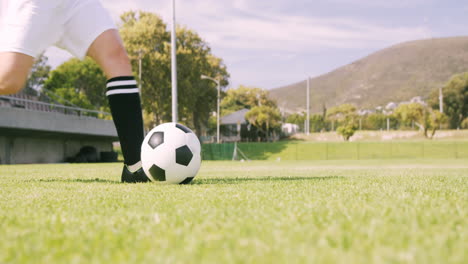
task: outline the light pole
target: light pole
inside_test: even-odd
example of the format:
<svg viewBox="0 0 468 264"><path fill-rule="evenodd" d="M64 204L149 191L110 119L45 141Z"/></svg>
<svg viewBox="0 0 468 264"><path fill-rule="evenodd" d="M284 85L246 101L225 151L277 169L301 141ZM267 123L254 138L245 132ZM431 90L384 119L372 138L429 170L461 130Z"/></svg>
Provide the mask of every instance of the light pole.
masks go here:
<svg viewBox="0 0 468 264"><path fill-rule="evenodd" d="M172 76L172 122L176 123L178 119L178 115L177 108L178 110L177 101L177 72L176 51L176 26L175 5L175 0L172 0L172 22L171 43L171 50L172 72L171 70Z"/></svg>
<svg viewBox="0 0 468 264"><path fill-rule="evenodd" d="M306 123L307 127L306 128L306 134L309 135L310 135L310 79L308 76L307 80L307 84L306 101L307 108Z"/></svg>
<svg viewBox="0 0 468 264"><path fill-rule="evenodd" d="M387 131L390 131L390 116L392 113L392 111L390 110L386 111L388 110L383 110L383 114L387 117L386 118Z"/></svg>
<svg viewBox="0 0 468 264"><path fill-rule="evenodd" d="M209 77L205 75L201 75L201 79L207 79L212 81L216 83L218 92L217 95L217 142L219 145L220 141L220 81L216 79Z"/></svg>
<svg viewBox="0 0 468 264"><path fill-rule="evenodd" d="M440 113L443 113L443 96L442 87L440 87L439 90L439 109Z"/></svg>
<svg viewBox="0 0 468 264"><path fill-rule="evenodd" d="M142 50L140 49L138 54L139 54L138 60L139 62L139 88L138 86L139 90L141 96L142 88Z"/></svg>

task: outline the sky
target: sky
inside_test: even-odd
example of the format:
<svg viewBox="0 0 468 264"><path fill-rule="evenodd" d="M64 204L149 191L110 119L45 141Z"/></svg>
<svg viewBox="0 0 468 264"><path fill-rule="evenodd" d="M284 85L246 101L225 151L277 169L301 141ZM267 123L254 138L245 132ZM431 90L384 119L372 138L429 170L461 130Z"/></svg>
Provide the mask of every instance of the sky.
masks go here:
<svg viewBox="0 0 468 264"><path fill-rule="evenodd" d="M223 59L231 76L229 88L235 88L241 85L271 89L298 82L307 78L321 75L369 55L374 52L398 43L413 40L432 38L468 35L468 1L462 0L184 0L176 0L176 15L177 23L194 30L209 44L214 55ZM130 10L142 10L157 13L170 26L172 0L101 0L102 4L108 9L115 21L122 12ZM51 47L47 52L50 64L54 67L71 57L69 53Z"/></svg>

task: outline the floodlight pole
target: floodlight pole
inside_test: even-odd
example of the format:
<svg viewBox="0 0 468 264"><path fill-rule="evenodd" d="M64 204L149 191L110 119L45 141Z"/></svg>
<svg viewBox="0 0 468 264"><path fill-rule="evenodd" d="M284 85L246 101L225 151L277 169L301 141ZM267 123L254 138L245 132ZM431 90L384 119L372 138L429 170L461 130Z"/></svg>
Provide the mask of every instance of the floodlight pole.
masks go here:
<svg viewBox="0 0 468 264"><path fill-rule="evenodd" d="M439 90L439 109L441 110L439 110L442 114L443 112L443 96L442 87L440 87Z"/></svg>
<svg viewBox="0 0 468 264"><path fill-rule="evenodd" d="M306 133L308 135L310 135L310 79L311 78L307 77L307 84L306 101L307 108L306 123L307 124Z"/></svg>
<svg viewBox="0 0 468 264"><path fill-rule="evenodd" d="M140 48L139 53L139 88L138 86L139 90L141 96L142 90L142 51Z"/></svg>
<svg viewBox="0 0 468 264"><path fill-rule="evenodd" d="M175 0L172 0L172 22L171 43L171 50L172 72L171 70L172 76L172 122L176 123L178 119L178 113L177 108L178 110L177 99L177 71L176 50L176 31Z"/></svg>
<svg viewBox="0 0 468 264"><path fill-rule="evenodd" d="M217 85L217 93L218 91L217 98L217 144L221 143L220 142L220 81L216 79L209 77L205 75L201 75L201 79L207 79L212 81L216 83Z"/></svg>
<svg viewBox="0 0 468 264"><path fill-rule="evenodd" d="M217 91L218 89L217 98L217 144L221 143L220 142L220 83L221 82L217 81Z"/></svg>

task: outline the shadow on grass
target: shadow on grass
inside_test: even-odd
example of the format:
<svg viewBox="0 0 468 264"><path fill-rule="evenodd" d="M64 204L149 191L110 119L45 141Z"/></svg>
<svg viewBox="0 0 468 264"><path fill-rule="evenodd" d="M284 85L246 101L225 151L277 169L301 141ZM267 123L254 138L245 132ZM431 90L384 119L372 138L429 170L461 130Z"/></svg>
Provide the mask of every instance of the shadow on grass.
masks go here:
<svg viewBox="0 0 468 264"><path fill-rule="evenodd" d="M189 185L197 185L230 184L240 184L250 182L274 182L303 181L316 181L338 180L342 180L346 177L338 176L329 176L327 177L258 177L224 178L198 179L192 181ZM30 180L26 182L40 182L49 183L53 182L72 183L94 183L117 184L123 184L119 181L115 181L97 178L93 179L63 179L54 178L50 179L44 179Z"/></svg>
<svg viewBox="0 0 468 264"><path fill-rule="evenodd" d="M296 181L316 181L339 180L344 180L346 177L338 176L330 176L326 177L254 177L250 178L246 177L238 178L223 178L201 179L197 179L188 185L194 185L215 184L237 184L249 182L278 182L283 181L281 182Z"/></svg>
<svg viewBox="0 0 468 264"><path fill-rule="evenodd" d="M115 181L103 179L96 178L94 179L65 179L54 178L50 179L43 179L31 180L28 182L54 182L73 183L101 183L114 184L118 184L121 182L119 181Z"/></svg>

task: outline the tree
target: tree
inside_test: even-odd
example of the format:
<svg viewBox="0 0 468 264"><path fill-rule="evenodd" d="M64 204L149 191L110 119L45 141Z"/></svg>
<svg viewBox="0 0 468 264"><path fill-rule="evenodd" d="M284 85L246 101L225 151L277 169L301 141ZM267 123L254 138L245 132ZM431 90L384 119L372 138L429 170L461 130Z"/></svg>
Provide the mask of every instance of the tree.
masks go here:
<svg viewBox="0 0 468 264"><path fill-rule="evenodd" d="M351 137L355 134L355 132L357 129L357 125L356 125L352 123L347 123L340 125L337 129L337 133L342 136L345 141L349 141Z"/></svg>
<svg viewBox="0 0 468 264"><path fill-rule="evenodd" d="M444 113L447 115L450 126L452 129L460 128L462 123L464 119L468 117L468 73L454 75L442 89L443 93L443 101ZM430 105L435 109L439 109L439 89L436 89L431 93L429 101Z"/></svg>
<svg viewBox="0 0 468 264"><path fill-rule="evenodd" d="M48 66L48 58L42 54L41 55L37 57L33 65L27 81L25 85L24 93L36 95L38 91L40 91L49 75L51 68L49 64Z"/></svg>
<svg viewBox="0 0 468 264"><path fill-rule="evenodd" d="M355 106L350 104L342 104L344 105L337 106L330 109L327 114L327 118L333 121L337 122L338 126L337 129L337 133L343 136L344 140L347 141L353 136L355 132L358 128L358 119L357 110Z"/></svg>
<svg viewBox="0 0 468 264"><path fill-rule="evenodd" d="M388 118L385 114L381 113L373 113L364 117L363 128L363 129L376 130L382 129L386 127L387 118Z"/></svg>
<svg viewBox="0 0 468 264"><path fill-rule="evenodd" d="M444 114L439 112L438 110L434 110L424 105L417 103L412 103L408 104L403 104L396 108L394 114L401 123L407 126L413 122L423 133L426 138L433 138L436 132L436 130L440 128L442 124L446 122L447 118Z"/></svg>
<svg viewBox="0 0 468 264"><path fill-rule="evenodd" d="M464 129L468 129L468 118L466 118L462 121L461 128Z"/></svg>
<svg viewBox="0 0 468 264"><path fill-rule="evenodd" d="M269 98L269 92L260 88L247 87L241 85L236 89L232 89L227 91L221 103L222 115L223 116L242 109L251 109L257 106L266 106L274 108L277 108L277 102Z"/></svg>
<svg viewBox="0 0 468 264"><path fill-rule="evenodd" d="M107 100L105 95L106 89L106 77L100 68L91 58L87 58L81 61L80 59L73 58L59 66L50 73L50 77L44 82L44 92L57 101L63 104L76 106L88 109L99 109L105 111L109 111Z"/></svg>
<svg viewBox="0 0 468 264"><path fill-rule="evenodd" d="M142 101L144 110L152 117L152 122L145 122L146 124L153 125L171 120L171 58L170 35L165 24L160 17L155 14L141 11L137 12L125 12L121 17L120 31L127 50L132 60L133 69L137 70L139 62L141 59L142 67L141 79L142 89ZM203 74L221 80L221 87L227 86L229 75L223 61L212 54L211 49L205 41L195 32L186 28L178 27L177 32L178 93L178 109L180 121L194 128L198 135L208 124L209 114L216 108L217 88L215 84L199 78ZM140 75L136 71L135 76Z"/></svg>
<svg viewBox="0 0 468 264"><path fill-rule="evenodd" d="M260 133L263 134L266 140L270 140L270 132L280 127L281 115L276 103L277 102L269 98L269 92L260 88L248 87L240 85L237 89L232 89L227 91L220 105L222 116L244 109L250 109L250 111L246 113L245 117L254 128L250 132L256 134ZM264 137L261 134L260 138Z"/></svg>
<svg viewBox="0 0 468 264"><path fill-rule="evenodd" d="M319 132L326 129L326 120L323 114L315 114L311 116L310 117L310 131L315 132ZM295 113L290 115L286 118L286 122L289 123L298 125L301 130L304 130L304 127L306 118L306 114L304 113Z"/></svg>
<svg viewBox="0 0 468 264"><path fill-rule="evenodd" d="M413 127L413 124L417 126L421 129L423 129L422 126L422 122L424 114L425 108L426 107L418 103L410 103L408 104L402 104L400 105L395 109L393 114L395 117L400 123L400 127L404 127L408 128Z"/></svg>
<svg viewBox="0 0 468 264"><path fill-rule="evenodd" d="M325 117L323 114L315 114L310 117L310 130L313 132L319 132L326 129L326 122Z"/></svg>
<svg viewBox="0 0 468 264"><path fill-rule="evenodd" d="M260 131L266 135L266 140L269 141L270 139L270 130L279 128L281 125L281 117L280 113L278 109L267 105L263 105L261 106L257 106L253 107L250 111L246 113L245 118Z"/></svg>
<svg viewBox="0 0 468 264"><path fill-rule="evenodd" d="M200 36L193 31L186 28L180 28L178 34L178 49L180 54L178 58L179 67L178 70L180 82L179 89L184 98L179 99L180 105L179 109L181 116L187 116L187 123L192 124L196 131L200 131L202 127L207 127L208 125L210 114L216 108L218 89L217 85L213 82L209 82L201 79L201 74L211 76L220 81L220 86L224 87L228 85L228 81L229 75L223 61L213 55L207 43L202 40Z"/></svg>
<svg viewBox="0 0 468 264"><path fill-rule="evenodd" d="M441 111L430 109L431 108L426 108L425 117L425 126L424 134L426 138L428 138L432 139L434 136L436 132L436 130L440 128L442 124L444 124L448 120L447 116L440 112ZM428 131L430 131L430 134L428 134Z"/></svg>
<svg viewBox="0 0 468 264"><path fill-rule="evenodd" d="M289 115L286 119L286 123L289 123L298 125L301 131L305 130L304 129L304 124L306 119L306 115L303 113L296 113Z"/></svg>
<svg viewBox="0 0 468 264"><path fill-rule="evenodd" d="M170 48L169 44L170 40L170 35L166 28L167 26L160 17L154 14L146 12L137 12L131 11L123 13L120 17L120 33L127 51L131 60L135 76L139 77L139 65L140 59L142 68L140 84L142 87L142 100L143 108L146 113L145 125L151 127L171 119L171 83Z"/></svg>

